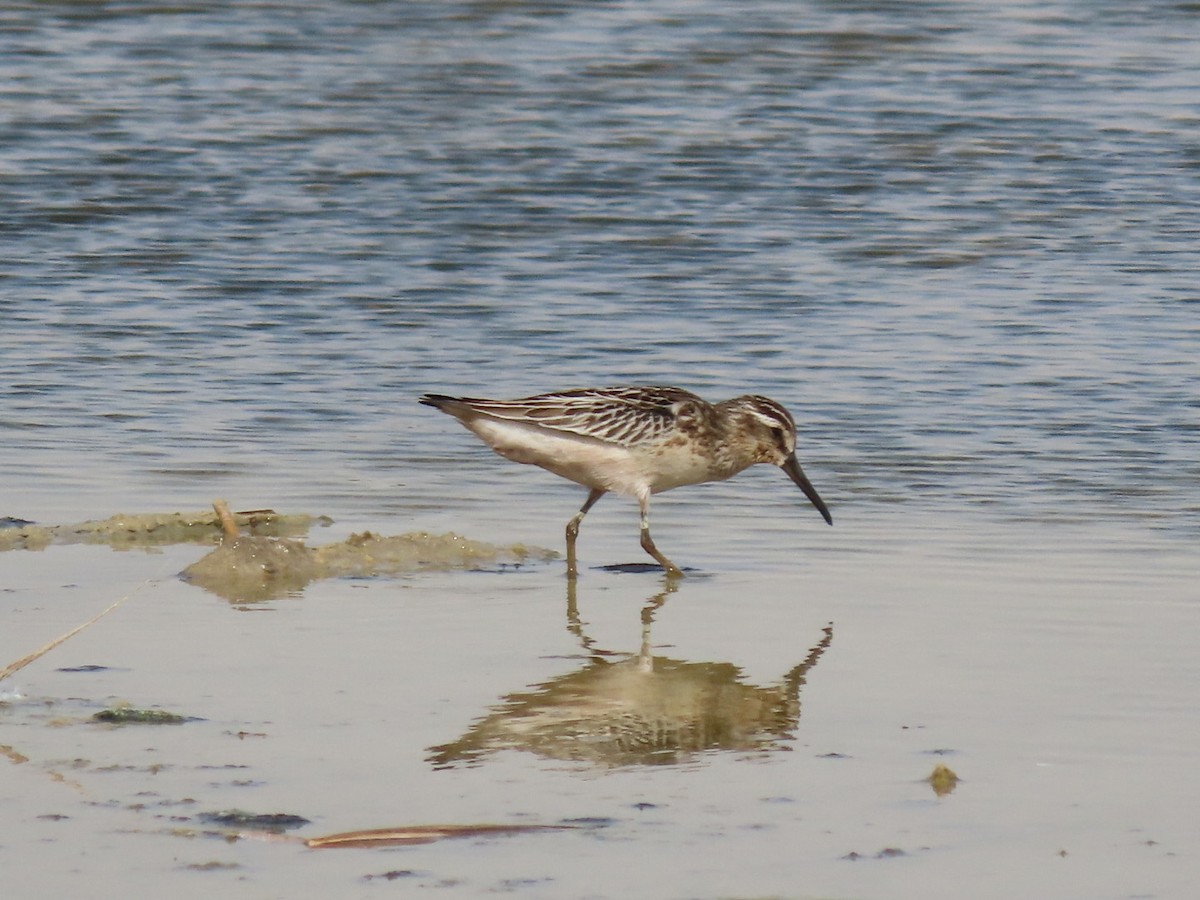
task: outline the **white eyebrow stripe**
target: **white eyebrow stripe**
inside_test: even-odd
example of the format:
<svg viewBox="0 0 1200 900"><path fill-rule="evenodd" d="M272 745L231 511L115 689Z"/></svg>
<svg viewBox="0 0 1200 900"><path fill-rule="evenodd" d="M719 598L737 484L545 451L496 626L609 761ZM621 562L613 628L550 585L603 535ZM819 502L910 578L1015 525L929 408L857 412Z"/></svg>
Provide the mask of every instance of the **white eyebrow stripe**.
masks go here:
<svg viewBox="0 0 1200 900"><path fill-rule="evenodd" d="M758 400L746 408L748 413L770 428L781 427L785 430L793 430L795 426L789 414L783 409L774 403L768 404Z"/></svg>

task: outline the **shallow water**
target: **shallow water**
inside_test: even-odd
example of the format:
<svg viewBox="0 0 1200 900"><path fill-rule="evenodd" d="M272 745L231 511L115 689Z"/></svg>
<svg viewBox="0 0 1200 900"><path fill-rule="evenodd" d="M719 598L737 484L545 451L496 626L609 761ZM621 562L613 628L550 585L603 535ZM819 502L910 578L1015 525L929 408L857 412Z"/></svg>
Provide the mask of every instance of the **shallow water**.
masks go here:
<svg viewBox="0 0 1200 900"><path fill-rule="evenodd" d="M780 736L755 748L698 750L660 764L599 764L508 745L467 764L435 769L429 756L520 696L549 716L543 694L642 646L642 608L663 589L658 576L585 570L571 622L560 562L519 571L322 582L289 599L239 608L173 579L203 548L121 552L78 545L0 554L0 663L17 658L138 588L122 608L0 686L1 795L0 864L21 892L127 896L148 882L182 896L352 895L380 890L379 873L412 870L382 888L437 887L446 897L500 890L537 896L1186 896L1199 876L1196 805L1200 497L1199 128L1194 52L1200 16L1192 3L762 3L734 11L718 4L170 4L12 4L0 13L0 433L0 514L52 524L229 503L334 517L324 543L357 532L456 531L482 541L558 547L581 490L493 456L451 420L414 402L423 390L514 396L561 387L638 382L677 384L714 400L754 390L785 402L800 422L799 458L836 518L830 530L781 473L766 469L656 498L652 518L659 548L694 573L654 612L648 657L731 676L715 694L762 698L831 630ZM427 822L587 821L604 827L377 851L322 851L171 836L201 811L234 807L304 814L312 833ZM589 514L579 541L584 567L641 561L634 504L608 497ZM204 718L173 729L104 728L85 718L120 699ZM941 761L963 780L941 799L922 780Z"/></svg>
<svg viewBox="0 0 1200 900"><path fill-rule="evenodd" d="M854 524L806 548L803 561L764 572L731 570L685 579L654 612L648 638L661 686L666 665L724 670L725 698L752 719L756 706L730 697L736 683L768 690L830 636L800 685L785 737L686 753L656 762L605 749L612 707L689 715L676 687L606 687L590 674L638 654L644 605L662 599L657 577L587 570L580 579L572 618L561 572L553 566L509 574L469 573L310 586L303 597L239 609L173 579L153 583L116 612L13 679L24 696L2 707L5 743L29 761L5 766L6 852L23 860L13 888L22 895L87 887L93 896L124 896L139 883L170 884L181 896L355 895L366 877L404 870L403 882L458 897L503 890L536 896L906 896L968 892L980 896L1186 896L1195 874L1194 566L1190 552L1143 546L1135 559L1096 560L1094 530L1037 529L1023 540L992 533L991 551L910 529L911 544L895 545ZM186 553L119 557L97 547L59 547L56 579L32 554L5 557L12 628L5 635L23 648L74 623L133 580L178 566ZM204 828L198 814L232 808L298 814L313 821L302 834L435 822L575 823L582 830L373 851L308 851L293 846L181 836ZM467 736L516 693L533 709L554 710L553 687L588 679L605 704L578 712L569 727L597 723L584 745L529 738L530 707L508 720L508 737L473 758L445 766L444 746ZM203 718L179 727L113 728L86 721L96 710L121 700ZM962 778L955 792L938 799L925 779L942 762ZM89 663L112 666L101 672L58 672ZM712 707L711 734L731 730Z"/></svg>

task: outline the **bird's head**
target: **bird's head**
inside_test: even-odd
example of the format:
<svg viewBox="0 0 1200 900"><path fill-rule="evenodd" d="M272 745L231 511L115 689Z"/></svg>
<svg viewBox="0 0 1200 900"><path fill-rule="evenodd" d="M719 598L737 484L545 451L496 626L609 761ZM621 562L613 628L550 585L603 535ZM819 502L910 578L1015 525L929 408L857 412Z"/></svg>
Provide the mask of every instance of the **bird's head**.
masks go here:
<svg viewBox="0 0 1200 900"><path fill-rule="evenodd" d="M795 455L796 439L796 426L793 418L786 408L777 402L759 395L746 395L727 402L731 416L750 443L749 451L755 463L768 463L781 467L821 514L828 524L832 524L832 518L828 508L804 473Z"/></svg>

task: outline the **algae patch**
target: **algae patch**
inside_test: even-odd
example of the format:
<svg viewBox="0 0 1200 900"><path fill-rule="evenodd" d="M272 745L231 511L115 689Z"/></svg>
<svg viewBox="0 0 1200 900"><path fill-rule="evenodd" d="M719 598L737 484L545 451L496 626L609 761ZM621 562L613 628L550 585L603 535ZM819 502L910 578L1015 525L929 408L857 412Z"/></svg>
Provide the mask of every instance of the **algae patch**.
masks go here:
<svg viewBox="0 0 1200 900"><path fill-rule="evenodd" d="M520 545L501 546L475 541L453 533L436 535L421 531L394 536L379 536L366 532L349 536L345 541L311 548L300 541L257 536L240 536L224 540L221 545L182 572L182 579L233 601L267 600L301 591L311 581L329 578L360 578L403 574L421 571L446 571L498 566L517 566L533 561L546 561L558 555L552 551Z"/></svg>
<svg viewBox="0 0 1200 900"><path fill-rule="evenodd" d="M959 778L953 770L942 764L938 764L925 781L928 781L937 796L941 797L949 794L954 791L958 784Z"/></svg>
<svg viewBox="0 0 1200 900"><path fill-rule="evenodd" d="M111 724L177 725L198 719L159 709L141 709L129 707L113 707L96 713L91 717L94 721Z"/></svg>
<svg viewBox="0 0 1200 900"><path fill-rule="evenodd" d="M238 809L201 813L198 817L201 822L228 828L236 828L240 830L251 829L277 833L311 824L310 820L298 815L285 813L253 813Z"/></svg>
<svg viewBox="0 0 1200 900"><path fill-rule="evenodd" d="M413 532L395 536L381 536L367 532L353 535L343 542L309 548L301 539L313 526L333 524L327 516L281 514L267 508L232 513L224 500L217 500L210 511L191 513L118 514L105 519L62 525L41 525L7 516L0 528L0 550L40 550L54 544L106 544L117 550L156 547L184 543L217 545L214 550L180 574L183 579L234 601L266 600L299 592L314 580L342 577L360 578L434 570L442 571L508 567L556 558L556 552L518 544L502 546L471 540L460 535Z"/></svg>
<svg viewBox="0 0 1200 900"><path fill-rule="evenodd" d="M181 543L209 543L222 532L222 519L215 510L189 513L116 514L106 519L61 525L41 525L23 521L20 526L0 528L0 551L24 549L39 550L53 544L106 544L116 549L128 549L163 546ZM326 517L307 515L283 515L269 509L233 512L231 516L238 527L258 536L289 537L304 535L315 525L328 525L332 521Z"/></svg>

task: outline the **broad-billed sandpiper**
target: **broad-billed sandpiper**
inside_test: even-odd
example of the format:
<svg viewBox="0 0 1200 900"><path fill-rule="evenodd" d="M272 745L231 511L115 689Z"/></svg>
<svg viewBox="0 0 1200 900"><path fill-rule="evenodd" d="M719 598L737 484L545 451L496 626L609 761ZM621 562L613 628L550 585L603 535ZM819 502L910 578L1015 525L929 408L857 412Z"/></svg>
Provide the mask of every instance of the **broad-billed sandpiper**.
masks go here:
<svg viewBox="0 0 1200 900"><path fill-rule="evenodd" d="M686 390L671 387L637 386L562 391L513 400L476 399L425 393L419 402L454 416L501 456L517 462L536 465L591 489L586 501L566 527L568 577L577 575L575 544L582 518L607 491L635 497L640 507L641 545L673 578L682 571L656 548L649 531L649 496L680 486L727 479L755 463L777 464L796 483L829 524L833 524L829 510L800 467L795 455L796 430L793 418L781 404L760 395L744 395L712 405Z"/></svg>

